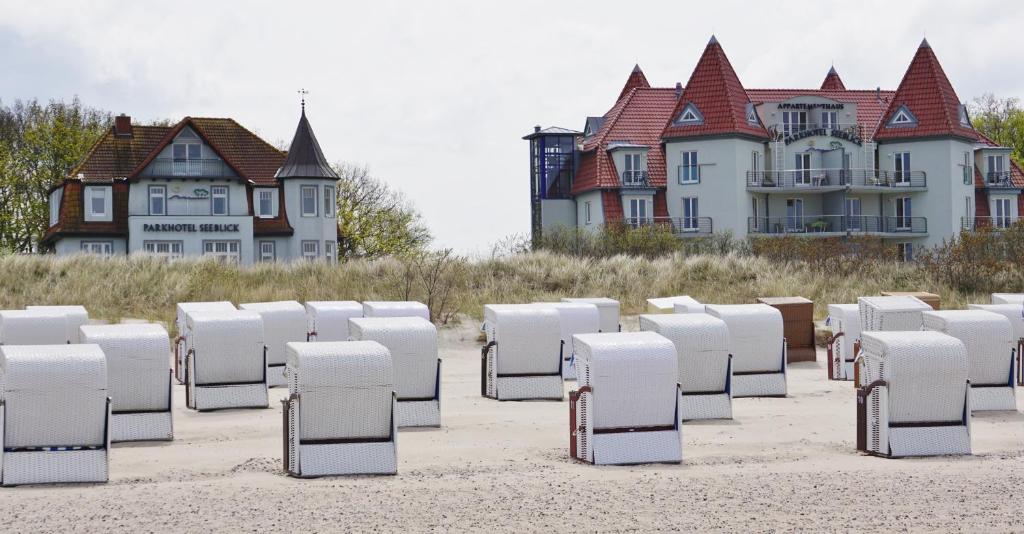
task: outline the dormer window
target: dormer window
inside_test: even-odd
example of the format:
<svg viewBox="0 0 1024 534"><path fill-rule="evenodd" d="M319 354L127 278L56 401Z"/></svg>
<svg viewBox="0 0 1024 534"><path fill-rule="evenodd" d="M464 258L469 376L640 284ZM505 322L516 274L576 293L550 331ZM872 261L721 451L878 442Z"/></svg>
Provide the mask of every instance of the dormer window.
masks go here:
<svg viewBox="0 0 1024 534"><path fill-rule="evenodd" d="M703 116L693 103L688 103L675 121L677 125L696 125L703 124L704 120Z"/></svg>
<svg viewBox="0 0 1024 534"><path fill-rule="evenodd" d="M959 120L961 125L968 128L972 128L972 126L968 115L966 106L961 104L959 107Z"/></svg>
<svg viewBox="0 0 1024 534"><path fill-rule="evenodd" d="M918 122L916 118L905 105L897 109L890 120L887 126L892 127L909 127L916 126Z"/></svg>
<svg viewBox="0 0 1024 534"><path fill-rule="evenodd" d="M746 105L746 119L748 123L755 126L759 124L758 116L757 116L754 105L748 102Z"/></svg>

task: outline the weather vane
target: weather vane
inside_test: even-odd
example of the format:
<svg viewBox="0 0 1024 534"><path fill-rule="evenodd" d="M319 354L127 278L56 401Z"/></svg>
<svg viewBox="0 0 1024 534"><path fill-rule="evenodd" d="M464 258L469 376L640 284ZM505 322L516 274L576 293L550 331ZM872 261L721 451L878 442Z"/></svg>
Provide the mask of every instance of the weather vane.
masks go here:
<svg viewBox="0 0 1024 534"><path fill-rule="evenodd" d="M299 95L300 94L302 110L304 111L305 105L305 95L309 94L309 92L303 88L298 91L297 91Z"/></svg>

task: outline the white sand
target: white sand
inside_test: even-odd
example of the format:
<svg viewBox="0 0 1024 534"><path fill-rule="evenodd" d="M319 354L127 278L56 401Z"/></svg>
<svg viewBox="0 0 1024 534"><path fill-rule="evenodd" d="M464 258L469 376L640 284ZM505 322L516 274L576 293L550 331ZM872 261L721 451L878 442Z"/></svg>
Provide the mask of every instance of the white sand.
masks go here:
<svg viewBox="0 0 1024 534"><path fill-rule="evenodd" d="M272 389L272 409L198 413L184 408L183 388L175 386L175 442L113 446L109 484L0 488L0 529L6 532L111 530L141 532L254 531L573 531L724 530L739 531L908 530L1020 531L1024 484L1024 415L1017 413L982 414L972 419L974 457L889 460L859 455L854 449L854 392L849 382L828 382L822 360L790 366L788 399L735 399L735 420L684 424L684 464L598 468L568 459L568 402L499 402L479 397L479 347L471 320L459 328L442 330L442 429L400 431L398 476L297 480L282 473L281 400L287 390ZM636 317L625 319L628 329L635 329Z"/></svg>

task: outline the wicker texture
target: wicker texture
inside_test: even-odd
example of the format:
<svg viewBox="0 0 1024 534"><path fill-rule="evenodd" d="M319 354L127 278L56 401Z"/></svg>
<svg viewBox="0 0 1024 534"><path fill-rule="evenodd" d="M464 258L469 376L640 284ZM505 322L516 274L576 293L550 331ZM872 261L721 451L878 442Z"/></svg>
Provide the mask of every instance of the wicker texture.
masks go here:
<svg viewBox="0 0 1024 534"><path fill-rule="evenodd" d="M433 398L437 390L438 346L436 327L428 321L419 317L368 317L350 319L350 331L352 339L358 341L375 341L381 344L390 352L394 371L394 387L400 405L404 399L416 399Z"/></svg>
<svg viewBox="0 0 1024 534"><path fill-rule="evenodd" d="M194 352L194 376L196 384L234 382L259 382L264 380L265 373L264 362L264 341L263 322L261 316L254 311L234 310L232 311L197 311L186 314L189 333L187 340L188 349Z"/></svg>
<svg viewBox="0 0 1024 534"><path fill-rule="evenodd" d="M922 312L934 310L929 305L912 296L884 296L882 297L862 297L858 298L861 331L911 331L920 330L923 324Z"/></svg>
<svg viewBox="0 0 1024 534"><path fill-rule="evenodd" d="M106 482L108 478L108 448L94 450L48 451L27 451L3 454L2 481L4 486L10 486L27 484L86 483Z"/></svg>
<svg viewBox="0 0 1024 534"><path fill-rule="evenodd" d="M496 360L495 365L497 374L526 374L557 373L560 365L561 341L561 324L557 310L527 305L487 305L484 309L485 322L484 327L488 342L495 342Z"/></svg>
<svg viewBox="0 0 1024 534"><path fill-rule="evenodd" d="M269 408L269 399L267 385L264 381L258 383L223 386L202 386L186 385L191 388L190 396L192 402L188 407L201 411L241 408Z"/></svg>
<svg viewBox="0 0 1024 534"><path fill-rule="evenodd" d="M828 314L827 322L834 334L842 333L843 335L835 341L833 346L834 356L838 358L839 362L827 362L834 367L833 373L838 380L853 380L853 363L854 359L853 346L855 342L860 336L860 310L858 304L829 304L828 309Z"/></svg>
<svg viewBox="0 0 1024 534"><path fill-rule="evenodd" d="M171 411L164 412L112 414L110 432L112 442L155 441L169 441L173 439L173 424Z"/></svg>
<svg viewBox="0 0 1024 534"><path fill-rule="evenodd" d="M305 303L308 328L310 332L316 334L311 336L310 340L323 342L340 341L347 341L349 337L349 326L348 321L351 317L363 317L363 307L361 303L354 301L310 301Z"/></svg>
<svg viewBox="0 0 1024 534"><path fill-rule="evenodd" d="M170 346L167 332L162 326L154 324L118 324L114 325L88 325L80 327L82 343L93 343L99 345L106 357L108 382L113 412L166 410L170 407L167 358Z"/></svg>
<svg viewBox="0 0 1024 534"><path fill-rule="evenodd" d="M395 416L398 428L429 427L441 427L439 399L419 401L411 400L404 401L400 400L396 403L395 412Z"/></svg>
<svg viewBox="0 0 1024 534"><path fill-rule="evenodd" d="M26 306L26 310L53 312L64 314L66 318L67 334L67 338L70 343L84 343L79 336L79 328L88 323L89 319L88 312L84 306L76 305L59 305L57 306Z"/></svg>
<svg viewBox="0 0 1024 534"><path fill-rule="evenodd" d="M729 358L729 329L724 321L707 314L673 314L671 315L642 315L639 320L641 330L655 332L670 340L674 346L678 357L679 383L683 393L716 392L724 392L728 380Z"/></svg>
<svg viewBox="0 0 1024 534"><path fill-rule="evenodd" d="M558 312L560 325L561 339L564 348L562 352L563 362L563 377L567 379L576 379L575 366L572 356L572 339L575 334L597 333L601 330L600 325L600 313L596 305L588 303L542 302L536 302L536 306L553 308ZM616 333L617 329L611 331Z"/></svg>
<svg viewBox="0 0 1024 534"><path fill-rule="evenodd" d="M430 313L428 308L425 304L414 301L368 301L363 303L363 317L421 317L429 321L430 319Z"/></svg>
<svg viewBox="0 0 1024 534"><path fill-rule="evenodd" d="M61 312L32 310L0 310L0 345L47 345L64 344L69 341L68 335L67 316Z"/></svg>
<svg viewBox="0 0 1024 534"><path fill-rule="evenodd" d="M971 304L967 307L972 310L982 310L999 314L1007 318L1010 322L1013 332L1013 339L1018 340L1024 338L1024 305L1020 304Z"/></svg>
<svg viewBox="0 0 1024 534"><path fill-rule="evenodd" d="M992 304L1024 304L1024 293L992 293L991 298Z"/></svg>
<svg viewBox="0 0 1024 534"><path fill-rule="evenodd" d="M589 297L587 298L563 298L561 302L593 304L597 306L600 318L599 323L599 328L601 332L617 332L620 328L620 305L619 301L609 298L601 297Z"/></svg>
<svg viewBox="0 0 1024 534"><path fill-rule="evenodd" d="M923 313L923 322L925 330L933 330L947 334L960 340L967 350L968 364L968 378L973 385L1010 384L1011 356L1015 345L1012 336L1012 328L1008 319L1001 315L981 310L946 310Z"/></svg>
<svg viewBox="0 0 1024 534"><path fill-rule="evenodd" d="M705 309L704 305L689 296L675 296L671 297L651 298L647 299L647 311L652 314L659 313L703 313ZM679 304L679 308L675 307Z"/></svg>
<svg viewBox="0 0 1024 534"><path fill-rule="evenodd" d="M728 327L731 350L733 357L733 373L761 372L768 373L782 372L784 366L780 358L780 350L784 343L782 314L776 309L764 304L742 304L738 305L707 305L707 313L724 321Z"/></svg>
<svg viewBox="0 0 1024 534"><path fill-rule="evenodd" d="M284 366L287 360L285 344L291 342L303 342L307 341L308 326L305 308L299 303L295 301L276 301L278 302L244 303L238 307L243 310L254 311L260 315L263 321L264 341L267 352L267 380L269 386L282 386L286 384L284 376Z"/></svg>
<svg viewBox="0 0 1024 534"><path fill-rule="evenodd" d="M213 302L196 302L178 303L176 306L176 313L175 326L179 336L177 344L174 348L175 354L177 359L175 367L175 377L180 383L184 384L186 380L185 374L185 359L188 348L187 341L189 333L188 328L187 314L191 312L204 311L232 311L236 309L232 303L227 301L215 301Z"/></svg>

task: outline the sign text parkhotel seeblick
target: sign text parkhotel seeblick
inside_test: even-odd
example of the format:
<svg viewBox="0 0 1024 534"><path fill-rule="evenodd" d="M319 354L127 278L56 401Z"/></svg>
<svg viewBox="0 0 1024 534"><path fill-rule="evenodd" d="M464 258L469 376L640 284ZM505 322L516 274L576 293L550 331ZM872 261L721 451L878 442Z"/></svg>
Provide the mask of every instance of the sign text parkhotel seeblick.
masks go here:
<svg viewBox="0 0 1024 534"><path fill-rule="evenodd" d="M150 232L239 232L239 224L215 224L169 223L151 224L147 223L143 225L143 231Z"/></svg>

